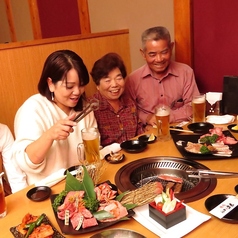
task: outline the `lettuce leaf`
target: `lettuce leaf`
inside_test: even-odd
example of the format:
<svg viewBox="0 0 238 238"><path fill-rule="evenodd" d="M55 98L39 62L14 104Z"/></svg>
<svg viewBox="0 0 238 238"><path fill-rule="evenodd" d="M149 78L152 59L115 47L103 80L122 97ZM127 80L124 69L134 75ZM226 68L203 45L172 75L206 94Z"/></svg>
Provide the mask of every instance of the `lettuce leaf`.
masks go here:
<svg viewBox="0 0 238 238"><path fill-rule="evenodd" d="M66 182L65 189L67 192L72 191L81 191L79 190L85 191L85 197L83 198L88 199L86 198L96 199L96 194L94 190L94 184L92 179L88 173L88 172L85 166L82 166L84 171L84 174L82 182L78 181L71 173L67 171L66 178Z"/></svg>

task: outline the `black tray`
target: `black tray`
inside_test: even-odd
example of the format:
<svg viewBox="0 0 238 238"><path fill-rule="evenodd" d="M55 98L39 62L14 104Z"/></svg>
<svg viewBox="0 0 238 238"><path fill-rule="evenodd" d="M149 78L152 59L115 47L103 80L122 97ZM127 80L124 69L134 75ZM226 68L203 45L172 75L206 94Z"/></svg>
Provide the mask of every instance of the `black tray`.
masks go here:
<svg viewBox="0 0 238 238"><path fill-rule="evenodd" d="M47 216L45 216L43 220L43 223L51 225L52 229L54 230L54 234L53 234L52 238L64 238L66 237L59 233L59 231L52 225ZM24 234L23 236L19 231L18 233L17 226L13 226L15 227L11 227L10 230L14 237L17 238L24 238Z"/></svg>
<svg viewBox="0 0 238 238"><path fill-rule="evenodd" d="M64 220L60 220L58 217L56 212L54 210L54 214L57 222L63 234L72 235L78 235L91 232L98 231L105 228L109 227L119 222L123 221L123 219L118 220L110 222L98 222L98 225L96 226L85 228L81 228L78 230L73 229L71 222L67 227L64 223ZM128 210L128 213L127 218L130 218L136 213L132 210ZM113 190L117 191L117 189L116 185L110 183L110 181L106 181L112 188ZM59 194L54 194L50 196L51 202L51 204L53 204L55 197Z"/></svg>
<svg viewBox="0 0 238 238"><path fill-rule="evenodd" d="M186 145L188 141L195 143L198 143L198 139L199 139L201 135L191 135L171 134L171 136L177 148L183 157L188 159L195 160L213 160L226 159L238 157L238 143L233 145L229 145L229 147L232 152L231 156L230 157L224 156L216 156L212 154L194 154L186 151L184 148ZM223 133L225 136L229 136L235 138L230 132L231 131L225 130L227 131L223 131ZM176 142L180 140L182 141L186 141L185 142L182 146L177 145Z"/></svg>

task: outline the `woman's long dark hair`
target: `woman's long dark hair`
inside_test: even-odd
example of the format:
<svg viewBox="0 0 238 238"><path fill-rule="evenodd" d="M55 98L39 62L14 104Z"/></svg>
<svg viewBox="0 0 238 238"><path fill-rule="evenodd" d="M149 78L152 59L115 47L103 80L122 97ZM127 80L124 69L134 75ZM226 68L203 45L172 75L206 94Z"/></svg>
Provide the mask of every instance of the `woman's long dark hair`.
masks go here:
<svg viewBox="0 0 238 238"><path fill-rule="evenodd" d="M41 95L45 96L48 100L53 102L52 99L51 92L49 89L47 81L48 78L51 78L53 83L55 84L59 81L63 79L65 79L67 84L67 74L71 69L75 69L77 71L81 86L86 86L89 82L89 76L88 71L81 57L74 52L69 50L60 50L54 52L48 56L44 64L43 70L38 84L38 90ZM77 111L83 109L83 102L85 98L85 94L83 94L80 98L77 104L74 109Z"/></svg>

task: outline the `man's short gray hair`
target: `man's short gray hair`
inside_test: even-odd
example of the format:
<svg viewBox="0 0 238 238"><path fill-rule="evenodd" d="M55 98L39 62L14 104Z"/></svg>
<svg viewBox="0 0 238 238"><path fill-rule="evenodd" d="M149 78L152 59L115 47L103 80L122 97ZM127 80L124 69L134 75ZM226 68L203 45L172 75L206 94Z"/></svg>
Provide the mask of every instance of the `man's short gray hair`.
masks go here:
<svg viewBox="0 0 238 238"><path fill-rule="evenodd" d="M158 27L153 27L148 29L143 32L141 36L142 44L142 49L145 50L145 45L147 41L151 41L152 40L156 41L161 40L166 40L168 43L169 44L171 43L171 39L169 31L168 32L167 28L160 26L156 26Z"/></svg>

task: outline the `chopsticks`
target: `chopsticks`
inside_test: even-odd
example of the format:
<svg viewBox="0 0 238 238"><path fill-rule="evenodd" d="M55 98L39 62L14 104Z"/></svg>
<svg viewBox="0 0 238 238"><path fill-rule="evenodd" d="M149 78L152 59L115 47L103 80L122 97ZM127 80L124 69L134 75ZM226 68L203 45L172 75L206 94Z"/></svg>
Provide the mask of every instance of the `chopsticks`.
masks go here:
<svg viewBox="0 0 238 238"><path fill-rule="evenodd" d="M188 177L193 178L224 178L234 178L238 177L238 173L232 172L213 171L209 170L188 170L185 172L189 173L188 176Z"/></svg>
<svg viewBox="0 0 238 238"><path fill-rule="evenodd" d="M85 107L85 109L76 116L74 120L75 122L79 122L81 120L92 111L94 111L98 109L99 107L99 101L96 99L92 99L89 104Z"/></svg>
<svg viewBox="0 0 238 238"><path fill-rule="evenodd" d="M170 128L170 130L174 131L178 131L186 133L194 133L194 132L190 130L178 129L174 128Z"/></svg>

